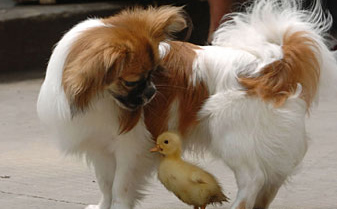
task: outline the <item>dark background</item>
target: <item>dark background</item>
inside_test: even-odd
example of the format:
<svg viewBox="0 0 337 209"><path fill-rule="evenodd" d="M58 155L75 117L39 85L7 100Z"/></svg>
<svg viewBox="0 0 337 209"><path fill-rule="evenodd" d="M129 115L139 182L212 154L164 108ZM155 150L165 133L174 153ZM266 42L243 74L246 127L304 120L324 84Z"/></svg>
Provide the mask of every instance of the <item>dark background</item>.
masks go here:
<svg viewBox="0 0 337 209"><path fill-rule="evenodd" d="M209 23L209 10L207 1L191 0L176 1L170 0L149 0L137 1L133 0L127 1L106 1L84 0L58 0L56 5L39 5L38 2L33 0L29 3L20 4L16 3L12 0L0 0L0 81L6 81L12 73L17 77L18 71L24 77L42 77L44 73L53 47L65 32L77 23L89 17L106 17L114 14L126 7L137 5L162 5L167 4L179 6L185 4L185 9L193 22L192 33L188 41L196 44L203 45L206 43ZM324 6L329 9L335 20L336 18L337 0L329 0L323 2ZM178 34L178 39L184 39L186 33ZM334 28L330 33L335 34L336 23L334 23ZM234 5L233 10L237 10L240 6ZM307 7L313 1L307 1Z"/></svg>

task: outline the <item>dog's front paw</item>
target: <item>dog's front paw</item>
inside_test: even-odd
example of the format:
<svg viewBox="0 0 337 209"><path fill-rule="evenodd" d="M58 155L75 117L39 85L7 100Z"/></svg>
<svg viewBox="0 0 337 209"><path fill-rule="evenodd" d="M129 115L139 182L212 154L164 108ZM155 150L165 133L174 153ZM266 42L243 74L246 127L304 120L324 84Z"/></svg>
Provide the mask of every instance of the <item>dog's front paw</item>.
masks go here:
<svg viewBox="0 0 337 209"><path fill-rule="evenodd" d="M100 205L89 205L84 208L86 209L100 209L99 206Z"/></svg>

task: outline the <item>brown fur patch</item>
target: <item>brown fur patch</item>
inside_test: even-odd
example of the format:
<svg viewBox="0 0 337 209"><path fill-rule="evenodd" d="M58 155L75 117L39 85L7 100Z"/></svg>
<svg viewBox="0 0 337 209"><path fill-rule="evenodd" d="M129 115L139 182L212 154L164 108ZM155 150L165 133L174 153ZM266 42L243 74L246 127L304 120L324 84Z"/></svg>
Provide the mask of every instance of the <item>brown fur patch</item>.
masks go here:
<svg viewBox="0 0 337 209"><path fill-rule="evenodd" d="M187 26L184 17L182 8L178 7L163 6L158 8L149 7L148 9L137 8L123 11L121 13L101 21L107 26L94 27L82 33L72 45L65 63L62 80L62 84L67 98L70 104L73 116L78 112L83 112L88 107L95 96L100 94L106 90L115 94L123 96L127 95L132 88L122 85L126 81L134 81L138 79L147 77L148 73L156 67L159 63L158 44L172 33L182 30ZM120 129L121 133L128 132L138 123L142 111L138 110L132 112L121 109L120 114Z"/></svg>
<svg viewBox="0 0 337 209"><path fill-rule="evenodd" d="M318 48L316 42L312 39L304 32L298 32L291 34L284 35L283 48L284 57L280 60L278 60L268 65L262 69L260 77L247 77L241 76L238 81L247 88L247 93L250 95L256 95L267 101L272 101L276 107L282 106L285 102L287 98L295 93L298 83L302 84L302 90L301 97L306 101L308 109L316 93L320 73L319 64L316 55Z"/></svg>
<svg viewBox="0 0 337 209"><path fill-rule="evenodd" d="M237 208L238 209L246 209L246 202L244 201L242 201Z"/></svg>
<svg viewBox="0 0 337 209"><path fill-rule="evenodd" d="M121 134L129 132L138 122L141 116L141 109L139 109L135 111L129 111L120 109L119 122L120 122L119 133Z"/></svg>
<svg viewBox="0 0 337 209"><path fill-rule="evenodd" d="M174 33L182 30L187 27L186 21L184 17L185 16L182 7L163 6L156 8L151 6L146 9L142 9L141 7L137 7L123 11L112 18L105 19L104 23L111 25L117 26L126 26L131 29L142 33L146 32L148 36L158 43L163 40L169 37ZM138 35L136 32L134 35Z"/></svg>
<svg viewBox="0 0 337 209"><path fill-rule="evenodd" d="M197 113L200 109L204 101L208 96L208 90L202 82L197 83L194 87L190 80L192 72L192 65L196 54L194 50L198 48L197 46L188 43L171 41L170 44L170 52L165 57L163 61L162 67L160 70L156 71L153 78L158 91L152 102L144 107L145 119L145 123L148 129L151 133L154 139L160 134L168 129L169 112L172 104L177 99L179 103L179 121L178 128L180 133L184 135L190 127L197 124Z"/></svg>
<svg viewBox="0 0 337 209"><path fill-rule="evenodd" d="M103 91L105 87L111 82L115 80L118 73L117 69L120 69L125 58L127 49L113 46L107 36L111 33L105 28L96 28L87 31L80 36L73 44L68 55L65 65L62 80L62 84L66 95L73 110L76 109L82 111L87 107L94 96Z"/></svg>

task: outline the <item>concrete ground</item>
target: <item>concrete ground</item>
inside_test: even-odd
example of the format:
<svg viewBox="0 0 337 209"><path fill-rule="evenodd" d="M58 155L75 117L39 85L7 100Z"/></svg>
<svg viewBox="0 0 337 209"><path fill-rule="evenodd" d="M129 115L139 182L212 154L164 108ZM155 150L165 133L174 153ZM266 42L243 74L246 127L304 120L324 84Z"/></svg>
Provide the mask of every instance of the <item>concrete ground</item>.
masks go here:
<svg viewBox="0 0 337 209"><path fill-rule="evenodd" d="M88 169L85 164L70 157L64 157L58 151L47 131L42 128L36 115L35 104L42 79L37 79L5 83L0 83L0 209L80 209L99 200L99 191L92 170ZM308 131L312 139L310 147L304 161L303 167L286 186L282 187L271 207L273 209L337 209L337 97L333 97L331 102L322 102L317 110L313 112L307 124ZM146 190L147 196L136 209L187 209L192 207L183 204L174 196L162 187L154 176L152 185ZM220 162L213 159L208 158L199 162L220 179L226 194L233 200L236 193L235 180L231 171ZM221 208L229 209L229 204L224 204ZM218 208L209 206L209 209Z"/></svg>

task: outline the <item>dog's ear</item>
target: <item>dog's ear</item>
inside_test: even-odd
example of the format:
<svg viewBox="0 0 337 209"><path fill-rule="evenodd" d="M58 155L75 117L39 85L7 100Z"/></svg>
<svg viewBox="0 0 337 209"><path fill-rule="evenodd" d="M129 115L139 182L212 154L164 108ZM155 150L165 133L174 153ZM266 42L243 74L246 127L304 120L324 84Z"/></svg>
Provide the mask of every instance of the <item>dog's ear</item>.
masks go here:
<svg viewBox="0 0 337 209"><path fill-rule="evenodd" d="M155 41L160 42L172 36L175 33L181 31L188 26L186 20L187 14L184 12L183 7L166 6L156 7L149 6L149 7L145 9L141 7L136 7L125 10L120 13L112 18L106 20L109 24L114 25L127 25L134 30L137 30L141 33L147 31L149 36Z"/></svg>
<svg viewBox="0 0 337 209"><path fill-rule="evenodd" d="M72 117L80 112L82 112L89 106L92 99L99 94L111 83L115 80L122 68L126 53L118 48L118 49L112 47L97 51L93 50L80 50L74 47L75 50L71 50L66 61L62 79L62 83L64 91L69 103Z"/></svg>
<svg viewBox="0 0 337 209"><path fill-rule="evenodd" d="M163 6L156 8L150 8L148 9L149 13L150 33L153 39L154 39L159 42L164 40L172 36L173 34L181 31L187 27L187 23L185 17L186 17L186 13L184 12L183 7Z"/></svg>

